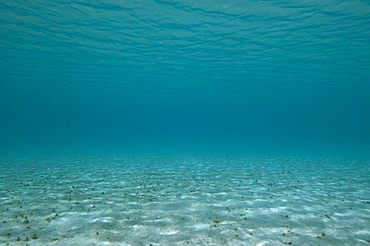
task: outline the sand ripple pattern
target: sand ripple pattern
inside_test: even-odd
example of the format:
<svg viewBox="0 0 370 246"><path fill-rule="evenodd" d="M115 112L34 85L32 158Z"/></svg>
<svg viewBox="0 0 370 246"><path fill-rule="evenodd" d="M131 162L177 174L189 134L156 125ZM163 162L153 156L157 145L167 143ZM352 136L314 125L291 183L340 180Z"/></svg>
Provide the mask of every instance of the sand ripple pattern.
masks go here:
<svg viewBox="0 0 370 246"><path fill-rule="evenodd" d="M370 240L370 195L369 191L370 169L369 160L358 158L333 158L272 156L236 156L151 154L153 155L68 156L10 157L1 159L0 243L15 245L207 245L368 245Z"/></svg>

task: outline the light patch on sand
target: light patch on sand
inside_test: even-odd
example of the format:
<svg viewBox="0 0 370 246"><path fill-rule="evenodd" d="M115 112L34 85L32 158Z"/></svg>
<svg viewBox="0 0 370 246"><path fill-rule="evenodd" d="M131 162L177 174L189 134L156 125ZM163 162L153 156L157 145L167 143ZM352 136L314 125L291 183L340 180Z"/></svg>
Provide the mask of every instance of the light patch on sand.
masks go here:
<svg viewBox="0 0 370 246"><path fill-rule="evenodd" d="M178 233L180 231L165 231L167 232L162 232L159 234L164 235L174 235Z"/></svg>

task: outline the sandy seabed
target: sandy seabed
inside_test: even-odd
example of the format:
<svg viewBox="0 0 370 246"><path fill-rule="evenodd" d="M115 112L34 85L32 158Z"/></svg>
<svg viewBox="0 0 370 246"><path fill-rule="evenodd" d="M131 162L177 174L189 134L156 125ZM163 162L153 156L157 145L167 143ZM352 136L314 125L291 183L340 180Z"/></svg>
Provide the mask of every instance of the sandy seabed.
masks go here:
<svg viewBox="0 0 370 246"><path fill-rule="evenodd" d="M5 245L173 245L370 245L370 160L365 158L271 156L179 154L166 154L79 155L8 156L0 158L0 244Z"/></svg>

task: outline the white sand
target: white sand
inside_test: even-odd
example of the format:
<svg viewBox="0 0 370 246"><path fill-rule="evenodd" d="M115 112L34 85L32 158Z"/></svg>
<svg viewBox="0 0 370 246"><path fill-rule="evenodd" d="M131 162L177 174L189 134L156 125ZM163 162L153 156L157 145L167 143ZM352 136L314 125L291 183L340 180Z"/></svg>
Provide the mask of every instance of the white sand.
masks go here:
<svg viewBox="0 0 370 246"><path fill-rule="evenodd" d="M4 245L370 245L370 160L357 158L289 157L269 156L165 154L151 155L124 155L1 157L0 162L0 243Z"/></svg>

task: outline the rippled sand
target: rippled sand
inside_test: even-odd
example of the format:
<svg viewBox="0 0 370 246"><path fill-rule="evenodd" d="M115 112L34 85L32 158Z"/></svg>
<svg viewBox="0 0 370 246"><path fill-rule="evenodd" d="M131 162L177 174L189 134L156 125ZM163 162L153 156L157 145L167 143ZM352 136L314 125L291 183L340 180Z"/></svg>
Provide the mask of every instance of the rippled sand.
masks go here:
<svg viewBox="0 0 370 246"><path fill-rule="evenodd" d="M86 155L2 157L0 165L0 242L4 245L370 245L370 160L358 158L342 158L269 156L178 154L166 154Z"/></svg>

